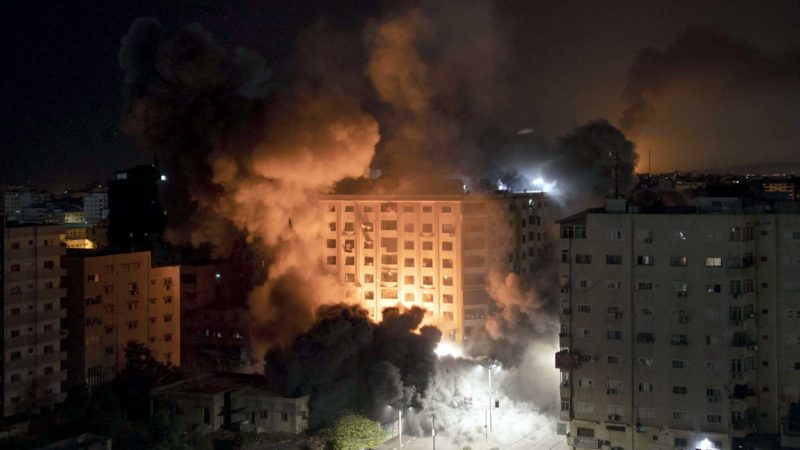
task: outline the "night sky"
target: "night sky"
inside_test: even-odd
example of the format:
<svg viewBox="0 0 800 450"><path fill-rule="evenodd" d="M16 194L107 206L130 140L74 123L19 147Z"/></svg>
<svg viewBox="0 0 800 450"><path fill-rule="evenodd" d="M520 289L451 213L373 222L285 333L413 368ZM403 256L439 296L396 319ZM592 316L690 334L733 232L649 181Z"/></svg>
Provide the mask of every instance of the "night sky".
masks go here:
<svg viewBox="0 0 800 450"><path fill-rule="evenodd" d="M120 113L123 106L122 73L116 61L121 39L137 16L156 17L168 30L199 21L226 49L240 45L263 53L279 79L291 77L295 37L319 18L326 18L338 28L359 27L380 8L377 2L242 1L224 5L215 1L60 2L16 1L4 2L3 62L0 183L27 183L56 191L108 179L113 171L149 161L148 153L133 148L132 141L119 132ZM622 96L630 67L642 47L665 48L688 26L711 30L752 44L769 54L788 53L800 48L800 1L608 1L598 2L509 0L496 2L497 21L507 30L515 77L523 95L530 99L528 108L519 111L519 120L551 139L592 118L605 117L616 124L625 106ZM653 150L653 170L749 169L798 168L797 145L800 140L800 89L795 85L779 90L709 90L687 78L661 97L656 118L649 122L635 140L646 164L647 149Z"/></svg>

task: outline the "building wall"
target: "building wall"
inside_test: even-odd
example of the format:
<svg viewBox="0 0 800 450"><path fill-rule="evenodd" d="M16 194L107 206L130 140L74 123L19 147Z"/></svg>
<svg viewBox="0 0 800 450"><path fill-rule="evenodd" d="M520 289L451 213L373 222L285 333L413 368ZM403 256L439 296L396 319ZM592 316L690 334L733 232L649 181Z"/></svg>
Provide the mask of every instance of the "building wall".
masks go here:
<svg viewBox="0 0 800 450"><path fill-rule="evenodd" d="M29 226L3 228L3 286L2 295L3 329L2 401L4 417L27 412L40 407L48 407L64 399L60 384L65 378L63 366L66 355L61 346L61 339L66 336L60 325L66 311L62 309L61 298L66 294L61 285L61 278L64 273L60 260L66 249L60 246L59 235L64 229L59 226Z"/></svg>
<svg viewBox="0 0 800 450"><path fill-rule="evenodd" d="M793 318L800 309L800 284L793 282L800 274L800 216L788 214L589 214L582 218L562 224L562 235L584 236L561 239L561 348L570 350L580 362L576 370L562 372L562 418L572 420L572 436L577 438L593 429L594 437L582 436L586 439L610 440L612 445L626 448L654 440L679 447L683 438L689 447L706 438L728 449L733 439L756 433L778 433L779 419L787 413L789 403L800 400L800 363L800 333L794 333ZM608 257L619 258L617 265Z"/></svg>
<svg viewBox="0 0 800 450"><path fill-rule="evenodd" d="M358 300L374 320L381 320L383 309L400 305L404 307L419 306L429 311L424 323L434 324L442 330L446 340L462 341L471 329L483 327L490 303L486 290L488 273L494 269L503 275L512 270L525 276L533 271L536 259L546 258L547 222L546 201L541 194L510 194L494 196L326 196L320 199L324 217L322 262L342 283L345 291L339 294L347 299Z"/></svg>
<svg viewBox="0 0 800 450"><path fill-rule="evenodd" d="M234 420L244 420L242 427L245 431L266 432L300 433L308 429L308 396L297 398L276 397L271 393L258 389L247 389L231 393L232 411L242 411L235 415Z"/></svg>
<svg viewBox="0 0 800 450"><path fill-rule="evenodd" d="M71 255L65 258L67 270L70 328L75 335L84 337L82 341L73 341L73 345L84 349L76 348L76 354L84 357L71 359L70 383L94 385L112 379L116 373L124 367L125 359L124 349L128 342L134 341L144 343L159 361L180 365L180 297L179 266L151 267L151 257L149 251L100 255Z"/></svg>

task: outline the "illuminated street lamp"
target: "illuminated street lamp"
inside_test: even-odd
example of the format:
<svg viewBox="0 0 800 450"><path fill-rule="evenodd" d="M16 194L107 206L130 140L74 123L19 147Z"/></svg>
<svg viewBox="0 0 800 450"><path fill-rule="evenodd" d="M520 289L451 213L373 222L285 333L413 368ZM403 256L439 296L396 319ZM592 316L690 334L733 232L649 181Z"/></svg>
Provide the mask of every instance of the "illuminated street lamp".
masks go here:
<svg viewBox="0 0 800 450"><path fill-rule="evenodd" d="M389 405L386 406L391 409L396 409L398 413L398 439L399 447L403 447L402 438L402 417L403 409L402 407L398 408L394 408L393 406ZM408 409L412 409L410 406Z"/></svg>
<svg viewBox="0 0 800 450"><path fill-rule="evenodd" d="M498 361L491 360L489 365L487 366L488 374L488 390L489 394L488 417L488 431L491 432L492 430L492 409L493 405L492 394L492 369L503 367Z"/></svg>

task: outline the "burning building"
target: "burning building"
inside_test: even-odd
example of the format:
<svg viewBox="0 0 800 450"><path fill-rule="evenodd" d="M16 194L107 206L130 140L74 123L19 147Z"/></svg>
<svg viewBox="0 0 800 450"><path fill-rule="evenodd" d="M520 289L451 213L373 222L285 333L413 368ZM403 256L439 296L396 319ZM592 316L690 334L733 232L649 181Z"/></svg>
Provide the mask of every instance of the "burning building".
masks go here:
<svg viewBox="0 0 800 450"><path fill-rule="evenodd" d="M319 201L324 214L323 264L344 285L344 299L357 302L368 311L373 320L381 320L384 308L420 306L427 311L424 323L437 326L443 333L443 340L460 342L468 338L472 330L483 329L492 304L487 288L489 271L513 272L524 275L535 272L538 262L547 257L548 201L543 193L501 193L482 195L464 193L428 195L324 195Z"/></svg>

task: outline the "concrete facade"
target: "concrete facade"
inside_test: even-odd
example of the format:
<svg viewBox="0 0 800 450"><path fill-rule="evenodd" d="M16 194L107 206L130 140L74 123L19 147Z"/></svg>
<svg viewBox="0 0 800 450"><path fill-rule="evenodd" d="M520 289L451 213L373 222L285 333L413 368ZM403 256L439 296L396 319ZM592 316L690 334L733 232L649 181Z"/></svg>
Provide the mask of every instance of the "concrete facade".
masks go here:
<svg viewBox="0 0 800 450"><path fill-rule="evenodd" d="M504 275L512 271L524 276L534 271L537 263L546 257L548 221L547 200L542 193L507 193L492 195L327 195L320 199L324 224L322 262L331 273L335 274L344 287L344 298L357 299L375 320L381 320L383 308L419 306L429 311L424 323L436 324L443 332L443 340L462 342L474 328L483 328L491 303L486 290L488 274L494 270Z"/></svg>
<svg viewBox="0 0 800 450"><path fill-rule="evenodd" d="M800 214L744 210L727 201L727 208L696 208L645 213L626 208L625 200L611 200L606 209L591 210L561 221L560 309L561 313L560 351L555 360L561 371L561 419L569 421L572 448L596 448L604 444L616 449L649 448L737 448L755 434L778 435L792 405L800 401L800 228Z"/></svg>
<svg viewBox="0 0 800 450"><path fill-rule="evenodd" d="M12 226L3 228L2 249L2 334L3 362L0 370L2 377L0 384L3 417L25 413L52 406L66 398L60 386L67 376L63 366L66 356L60 342L66 335L60 324L66 313L62 306L62 299L66 294L61 282L64 271L61 265L61 258L67 250L60 245L59 236L63 231L63 226Z"/></svg>
<svg viewBox="0 0 800 450"><path fill-rule="evenodd" d="M69 381L71 385L84 384L91 386L111 380L125 365L124 347L131 341L144 343L158 361L180 366L180 266L151 267L151 252L116 253L102 254L77 252L66 256L68 324L71 335Z"/></svg>

